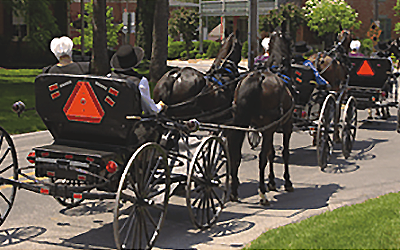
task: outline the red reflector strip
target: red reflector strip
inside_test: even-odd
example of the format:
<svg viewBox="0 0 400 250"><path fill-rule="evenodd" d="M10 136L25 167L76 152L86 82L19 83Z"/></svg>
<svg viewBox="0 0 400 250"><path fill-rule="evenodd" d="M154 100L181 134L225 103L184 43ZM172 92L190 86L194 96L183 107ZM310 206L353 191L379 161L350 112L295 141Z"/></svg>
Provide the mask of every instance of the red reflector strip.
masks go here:
<svg viewBox="0 0 400 250"><path fill-rule="evenodd" d="M60 96L60 92L58 91L57 91L53 93L52 92L51 97L53 100L59 97Z"/></svg>
<svg viewBox="0 0 400 250"><path fill-rule="evenodd" d="M32 164L36 163L35 162L35 152L30 152L27 157L28 162L30 162Z"/></svg>
<svg viewBox="0 0 400 250"><path fill-rule="evenodd" d="M73 159L73 155L65 155L65 158L68 159Z"/></svg>
<svg viewBox="0 0 400 250"><path fill-rule="evenodd" d="M84 175L79 175L78 174L77 179L82 181L86 181L86 176Z"/></svg>
<svg viewBox="0 0 400 250"><path fill-rule="evenodd" d="M296 74L299 76L303 75L302 74L302 73L296 70L295 73Z"/></svg>
<svg viewBox="0 0 400 250"><path fill-rule="evenodd" d="M48 152L42 152L41 155L42 157L46 157L50 155L49 154Z"/></svg>
<svg viewBox="0 0 400 250"><path fill-rule="evenodd" d="M55 172L53 171L47 171L47 176L50 177L55 177Z"/></svg>
<svg viewBox="0 0 400 250"><path fill-rule="evenodd" d="M94 162L94 158L88 157L85 159L90 162Z"/></svg>
<svg viewBox="0 0 400 250"><path fill-rule="evenodd" d="M115 96L118 96L119 93L120 92L112 87L111 86L108 92L109 93Z"/></svg>
<svg viewBox="0 0 400 250"><path fill-rule="evenodd" d="M54 84L53 84L48 87L50 91L53 91L58 89L58 84L56 83Z"/></svg>
<svg viewBox="0 0 400 250"><path fill-rule="evenodd" d="M73 198L78 200L82 200L83 198L83 197L82 193L73 193Z"/></svg>
<svg viewBox="0 0 400 250"><path fill-rule="evenodd" d="M108 95L105 99L105 103L106 101L112 108L114 106L115 102L116 101L113 101Z"/></svg>
<svg viewBox="0 0 400 250"><path fill-rule="evenodd" d="M47 187L41 187L40 189L40 193L43 194L49 195L50 193L50 189Z"/></svg>

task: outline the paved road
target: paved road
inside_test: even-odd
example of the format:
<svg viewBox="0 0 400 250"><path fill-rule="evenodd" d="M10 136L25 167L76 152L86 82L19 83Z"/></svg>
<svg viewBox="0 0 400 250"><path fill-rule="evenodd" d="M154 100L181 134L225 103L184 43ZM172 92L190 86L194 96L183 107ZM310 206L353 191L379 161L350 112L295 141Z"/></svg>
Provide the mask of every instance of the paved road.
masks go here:
<svg viewBox="0 0 400 250"><path fill-rule="evenodd" d="M201 231L194 229L189 220L189 216L183 198L172 196L167 217L156 245L157 249L237 249L241 248L266 230L297 221L330 210L346 205L357 203L383 194L400 191L400 174L398 149L400 145L400 135L395 132L395 116L386 122L382 121L360 124L354 151L348 161L343 158L337 147L331 165L323 172L317 167L315 148L310 146L311 138L307 133L294 133L291 142L291 174L295 189L294 193L285 193L281 187L278 192L269 192L268 196L272 205L268 207L262 207L258 204L259 198L257 194L258 177L257 156L260 149L250 150L246 142L244 146L243 162L240 169L240 178L241 182L239 203L228 203L228 207L223 212L218 223L209 230ZM84 202L81 206L67 210L57 203L52 197L35 194L19 189L14 206L9 216L0 229L0 241L3 247L11 249L114 249L114 243L112 233L113 201L109 200ZM25 158L31 147L51 143L52 139L48 131L24 135L14 136L18 152L20 165L27 163ZM277 135L275 139L278 154L276 168L278 185L282 185L282 161L280 157L280 144L281 136ZM360 120L365 118L365 112L360 112Z"/></svg>

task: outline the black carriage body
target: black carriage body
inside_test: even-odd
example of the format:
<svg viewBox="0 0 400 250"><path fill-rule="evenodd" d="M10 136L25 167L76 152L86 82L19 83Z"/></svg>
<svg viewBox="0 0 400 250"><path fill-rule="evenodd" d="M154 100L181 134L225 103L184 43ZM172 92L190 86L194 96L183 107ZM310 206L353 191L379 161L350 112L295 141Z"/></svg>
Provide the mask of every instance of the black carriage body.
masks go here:
<svg viewBox="0 0 400 250"><path fill-rule="evenodd" d="M118 176L132 153L141 145L148 141L157 141L160 136L156 125L151 123L144 123L137 120L128 120L125 116L141 115L140 93L136 86L124 80L84 75L42 74L35 79L36 110L55 140L53 144L35 148L35 172L37 177L48 177L59 179L76 180L85 184L103 182L112 176L106 169L106 165L111 159L118 164L118 171L114 172Z"/></svg>
<svg viewBox="0 0 400 250"><path fill-rule="evenodd" d="M295 101L297 106L298 105L306 105L309 101L313 91L314 91L315 87L316 87L315 76L312 70L307 66L297 64L293 64L291 65L293 72L293 77L294 77L293 81L297 91L298 91L298 95Z"/></svg>
<svg viewBox="0 0 400 250"><path fill-rule="evenodd" d="M389 90L388 80L390 75L392 74L392 66L390 60L385 58L377 58L351 57L350 60L352 64L352 69L350 73L349 86L348 94L355 97L357 101L357 108L360 109L372 108L384 105L382 103L383 99L382 94L382 90Z"/></svg>

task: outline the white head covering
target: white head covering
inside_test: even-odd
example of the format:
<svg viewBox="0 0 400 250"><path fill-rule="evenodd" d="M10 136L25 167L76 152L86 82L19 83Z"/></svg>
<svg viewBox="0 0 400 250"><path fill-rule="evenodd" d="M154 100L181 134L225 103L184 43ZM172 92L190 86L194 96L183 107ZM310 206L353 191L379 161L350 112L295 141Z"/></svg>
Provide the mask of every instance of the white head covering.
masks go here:
<svg viewBox="0 0 400 250"><path fill-rule="evenodd" d="M71 39L68 37L64 36L60 38L55 38L51 41L50 48L58 60L59 60L61 56L66 55L67 55L70 57L72 57L72 53L73 43Z"/></svg>
<svg viewBox="0 0 400 250"><path fill-rule="evenodd" d="M265 51L266 52L268 51L269 47L270 38L267 38L267 37L263 39L261 43L261 44Z"/></svg>
<svg viewBox="0 0 400 250"><path fill-rule="evenodd" d="M356 40L352 40L350 44L350 49L353 50L359 50L359 49L361 45L360 41Z"/></svg>

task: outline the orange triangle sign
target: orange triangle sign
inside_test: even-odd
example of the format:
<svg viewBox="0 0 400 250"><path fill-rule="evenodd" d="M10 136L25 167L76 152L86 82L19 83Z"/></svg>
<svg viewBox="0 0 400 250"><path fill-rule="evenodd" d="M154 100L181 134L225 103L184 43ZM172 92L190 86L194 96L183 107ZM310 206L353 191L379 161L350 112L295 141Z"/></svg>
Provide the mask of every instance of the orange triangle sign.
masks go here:
<svg viewBox="0 0 400 250"><path fill-rule="evenodd" d="M357 75L364 76L374 76L375 74L370 65L368 61L366 60L364 60L364 61L359 69L358 68Z"/></svg>
<svg viewBox="0 0 400 250"><path fill-rule="evenodd" d="M64 112L68 120L73 121L77 121L91 123L100 123L105 113L100 104L89 82L79 81L76 85L73 91L67 101L63 109Z"/></svg>

